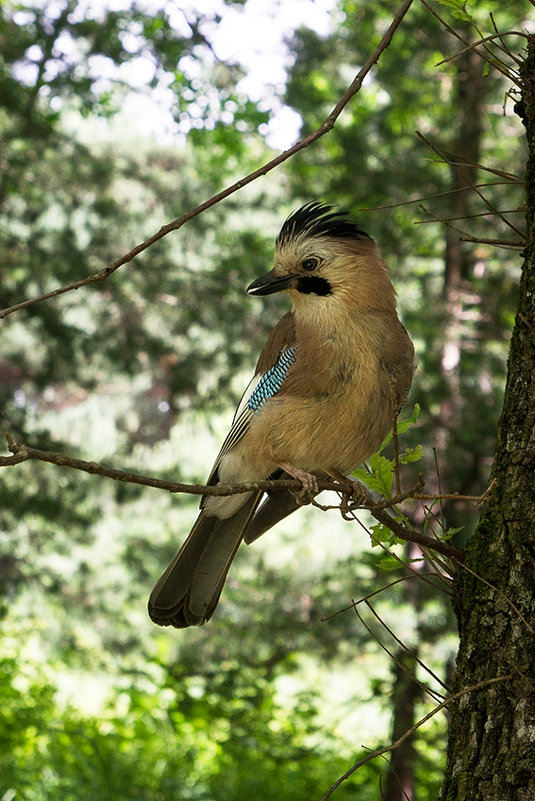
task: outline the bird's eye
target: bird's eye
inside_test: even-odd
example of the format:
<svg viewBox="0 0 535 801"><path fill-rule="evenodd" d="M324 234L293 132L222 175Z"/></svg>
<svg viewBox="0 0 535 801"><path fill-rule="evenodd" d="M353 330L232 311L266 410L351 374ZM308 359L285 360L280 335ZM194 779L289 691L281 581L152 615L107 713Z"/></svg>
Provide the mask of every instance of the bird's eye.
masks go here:
<svg viewBox="0 0 535 801"><path fill-rule="evenodd" d="M307 271L312 271L318 267L320 263L320 259L316 256L312 256L304 259L301 263L302 268Z"/></svg>

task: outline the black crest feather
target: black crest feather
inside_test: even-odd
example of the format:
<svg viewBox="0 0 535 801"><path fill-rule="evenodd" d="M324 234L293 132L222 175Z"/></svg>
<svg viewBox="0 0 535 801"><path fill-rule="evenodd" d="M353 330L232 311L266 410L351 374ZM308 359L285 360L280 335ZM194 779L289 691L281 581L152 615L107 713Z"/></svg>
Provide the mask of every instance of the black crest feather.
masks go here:
<svg viewBox="0 0 535 801"><path fill-rule="evenodd" d="M332 206L314 201L303 206L289 216L284 223L277 237L276 243L280 246L288 243L299 236L305 235L315 237L349 238L354 239L369 238L368 234L360 229L355 221L351 219L345 211L337 211Z"/></svg>

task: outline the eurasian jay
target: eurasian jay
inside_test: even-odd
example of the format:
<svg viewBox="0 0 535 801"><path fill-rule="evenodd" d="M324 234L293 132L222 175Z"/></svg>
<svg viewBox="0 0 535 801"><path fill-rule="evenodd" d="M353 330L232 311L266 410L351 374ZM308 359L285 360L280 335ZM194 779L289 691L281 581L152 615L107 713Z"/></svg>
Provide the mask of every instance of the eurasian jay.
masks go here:
<svg viewBox="0 0 535 801"><path fill-rule="evenodd" d="M282 477L299 479L309 497L317 492L317 477L346 475L364 462L381 444L405 398L412 380L414 348L397 315L395 291L376 245L346 214L312 201L286 219L276 240L273 269L250 284L246 291L255 297L284 291L293 305L272 330L258 360L254 377L245 391L206 485L228 485ZM228 496L203 496L200 513L186 541L155 586L149 600L149 614L154 623L182 628L207 622L216 608L230 565L242 540L250 543L300 506L298 495L286 490L264 493L260 491Z"/></svg>

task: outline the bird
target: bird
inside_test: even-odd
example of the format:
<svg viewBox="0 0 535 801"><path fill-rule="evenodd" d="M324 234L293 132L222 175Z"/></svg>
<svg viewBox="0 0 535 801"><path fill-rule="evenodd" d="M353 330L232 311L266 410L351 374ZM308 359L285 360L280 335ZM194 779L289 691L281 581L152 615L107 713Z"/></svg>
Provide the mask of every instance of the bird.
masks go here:
<svg viewBox="0 0 535 801"><path fill-rule="evenodd" d="M273 328L258 359L255 372L242 397L206 485L230 485L267 479L292 478L301 481L301 494L287 490L255 491L226 496L203 495L200 513L186 541L154 587L148 602L149 617L158 625L182 628L206 623L214 613L231 564L242 541L249 544L316 494L319 478L347 476L379 448L403 404L413 379L414 346L396 311L396 292L376 243L347 212L315 200L300 207L285 220L276 238L273 269L252 282L245 291L252 297L281 293L289 297L292 307Z"/></svg>

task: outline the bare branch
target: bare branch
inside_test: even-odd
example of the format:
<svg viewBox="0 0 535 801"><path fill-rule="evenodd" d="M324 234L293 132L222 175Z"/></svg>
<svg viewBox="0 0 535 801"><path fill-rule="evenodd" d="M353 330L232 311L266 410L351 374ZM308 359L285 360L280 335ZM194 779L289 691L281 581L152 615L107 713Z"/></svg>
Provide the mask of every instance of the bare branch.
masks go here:
<svg viewBox="0 0 535 801"><path fill-rule="evenodd" d="M292 479L286 480L267 480L243 483L234 486L218 485L211 486L195 485L169 481L105 466L93 461L87 461L56 452L46 451L15 443L11 435L5 434L12 456L0 456L0 467L7 467L16 465L26 461L40 461L67 467L85 472L104 476L118 481L151 487L175 493L184 493L198 495L225 496L255 491L263 491L287 489L298 492L302 487L300 482ZM400 539L414 542L421 547L433 550L457 562L463 561L463 553L450 544L413 531L393 518L386 510L386 506L392 506L410 498L410 494L404 493L398 498L392 497L385 503L376 503L363 485L348 478L345 483L330 480L318 481L319 491L334 491L349 497L356 495L357 503L351 506L351 511L357 508L367 508L374 517L393 532Z"/></svg>
<svg viewBox="0 0 535 801"><path fill-rule="evenodd" d="M506 179L503 183L499 182L495 182L486 184L476 184L476 186L482 188L486 186L505 185L509 183L516 183L524 186L525 182L523 177L513 173L497 168L488 166L479 162L473 161L455 153L451 153L452 158L449 162L450 165L471 167L497 176ZM461 188L450 191L458 191L463 189ZM438 163L443 163L442 157Z"/></svg>
<svg viewBox="0 0 535 801"><path fill-rule="evenodd" d="M446 20L441 17L425 0L419 0L422 4L440 23L449 33L463 43L465 46L469 47L470 43L457 31L448 24Z"/></svg>
<svg viewBox="0 0 535 801"><path fill-rule="evenodd" d="M460 216L444 218L440 217L432 220L418 220L414 222L415 225L428 224L438 220L442 223L454 222L456 221L474 219L485 217L494 216L494 212L490 211L482 212ZM506 214L519 213L525 215L525 208L517 208L515 209L510 209L500 210L502 214Z"/></svg>
<svg viewBox="0 0 535 801"><path fill-rule="evenodd" d="M260 490L271 490L276 487L283 489L291 489L298 491L302 488L300 482L294 479L273 481L268 480L264 481L243 483L232 486L220 485L208 486L170 481L106 466L96 462L83 460L57 452L45 451L24 445L14 443L11 437L7 436L12 456L0 456L0 467L4 467L16 465L26 461L41 461L78 470L92 474L100 475L118 481L156 488L173 493L183 493L197 495L225 496ZM332 481L318 482L319 490L332 489L340 489L339 485Z"/></svg>
<svg viewBox="0 0 535 801"><path fill-rule="evenodd" d="M474 49L478 56L493 66L510 80L516 84L519 80L510 74L509 68L494 55L485 42L483 46L489 55L475 48L482 43L478 41L475 46L471 45L461 34L449 25L445 19L438 14L426 0L419 0L422 4L440 23L450 34L456 38L465 46L466 50ZM502 46L501 50L508 53ZM526 34L520 34L523 36Z"/></svg>
<svg viewBox="0 0 535 801"><path fill-rule="evenodd" d="M509 240L503 239L481 238L471 236L460 228L452 224L452 220L462 220L471 218L469 216L454 218L445 218L434 213L421 204L420 209L432 219L416 221L416 224L434 222L438 222L459 234L459 241L468 242L478 244L486 244L507 249L517 250L525 248L525 240ZM493 216L497 213L493 211L488 213ZM503 219L504 212L500 212L499 215Z"/></svg>
<svg viewBox="0 0 535 801"><path fill-rule="evenodd" d="M497 683L505 681L509 681L514 677L510 674L485 680L463 689L445 699L444 701L436 706L425 716L407 730L395 741L389 745L378 749L368 754L362 759L357 762L336 781L322 797L319 801L327 801L338 787L349 778L361 767L373 759L386 753L392 752L404 743L410 736L435 715L444 709L450 704L456 701L467 694L480 690Z"/></svg>
<svg viewBox="0 0 535 801"><path fill-rule="evenodd" d="M482 238L467 236L461 236L460 241L468 242L478 244L487 244L492 246L501 247L514 250L522 250L525 246L525 241L513 240L506 240L486 238Z"/></svg>
<svg viewBox="0 0 535 801"><path fill-rule="evenodd" d="M371 598L384 592L400 583L411 580L418 579L418 580L422 577L436 577L437 574L433 571L426 571L428 572L416 573L412 573L409 575L402 576L392 581L380 588L372 591L365 596L357 600L353 600L352 603L320 618L321 622L325 622L341 614L354 609L355 607ZM442 587L436 586L437 590L444 591Z"/></svg>
<svg viewBox="0 0 535 801"><path fill-rule="evenodd" d="M435 68L441 66L461 56L466 53L476 49L479 46L488 42L496 40L500 40L505 36L518 36L528 39L528 35L524 32L512 30L502 33L496 33L480 39L464 48L456 53L442 60L435 64ZM516 57L507 49L501 47L500 49L508 55L515 63L520 64L521 60Z"/></svg>
<svg viewBox="0 0 535 801"><path fill-rule="evenodd" d="M460 192L466 192L470 190L471 186L457 187L433 194L401 201L370 207L361 207L356 211L375 211L402 207L421 202L425 200L430 200L454 194ZM472 165L497 175L501 175L508 180L474 184L478 188L483 188L506 185L513 183L523 184L524 182L512 174L503 173L481 165ZM444 164L442 160L436 163ZM494 212L487 212L488 215ZM509 211L502 213L511 213Z"/></svg>
<svg viewBox="0 0 535 801"><path fill-rule="evenodd" d="M436 153L438 157L452 168L480 198L490 210L494 212L506 225L521 237L523 236L523 232L510 222L483 194L474 183L469 180L463 172L459 170L457 165L445 154L440 151L426 136L419 131L416 131L417 136L425 142L431 150Z"/></svg>
<svg viewBox="0 0 535 801"><path fill-rule="evenodd" d="M402 558L394 551L378 539L364 524L355 514L353 518L366 533L374 543L378 547L391 557L402 567L415 577L427 584L435 590L440 589L435 582L428 579L426 573L415 569L413 564L413 560L406 560ZM442 589L444 593L451 595L449 588L451 582L440 573L436 571L433 576L448 586L447 590ZM421 558L431 563L428 552Z"/></svg>
<svg viewBox="0 0 535 801"><path fill-rule="evenodd" d="M421 666L423 670L429 674L442 688L448 692L451 692L451 688L441 680L439 676L437 675L419 658L417 654L410 649L395 633L380 616L367 598L364 602L369 609L378 621L399 646L403 650L415 659L417 663ZM428 692L433 692L423 683L420 685ZM409 672L412 678L417 682L415 675ZM440 694L440 697L444 698L444 694Z"/></svg>
<svg viewBox="0 0 535 801"><path fill-rule="evenodd" d="M413 671L408 670L401 660L384 644L380 638L365 621L359 610L355 608L355 612L361 624L380 647L394 663L400 667L418 686L436 702L444 698L444 694L436 692L418 679ZM408 653L415 656L409 649L403 646ZM376 614L371 606L367 603L373 613Z"/></svg>
<svg viewBox="0 0 535 801"><path fill-rule="evenodd" d="M120 267L130 262L141 253L171 232L179 229L186 223L229 196L275 168L329 132L334 126L338 118L353 96L358 93L366 76L377 62L383 52L390 44L394 34L412 4L413 0L404 1L378 45L366 61L329 115L317 129L259 168L210 198L192 210L162 227L159 231L98 272L83 279L58 288L40 296L26 300L0 311L0 320L12 313L89 284L105 280Z"/></svg>

